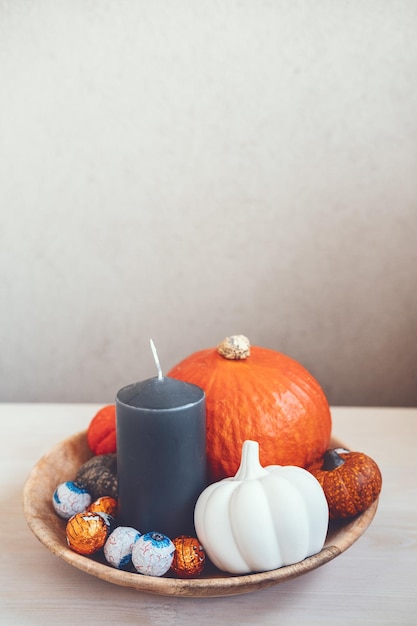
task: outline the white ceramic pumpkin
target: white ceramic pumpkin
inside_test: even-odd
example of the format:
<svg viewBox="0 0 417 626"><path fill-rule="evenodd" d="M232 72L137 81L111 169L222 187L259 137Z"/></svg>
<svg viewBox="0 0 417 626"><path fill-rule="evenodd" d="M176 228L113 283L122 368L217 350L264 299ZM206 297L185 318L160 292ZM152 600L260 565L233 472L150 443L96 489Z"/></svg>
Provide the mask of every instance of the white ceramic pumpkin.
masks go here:
<svg viewBox="0 0 417 626"><path fill-rule="evenodd" d="M201 494L196 502L194 518L196 533L211 561L221 570L234 574L243 574L259 571L266 571L292 564L319 552L323 547L327 532L329 516L328 507L324 492L318 481L307 470L293 466L272 466L262 467L259 461L259 446L257 442L248 440L243 443L241 463L235 476L209 485Z"/></svg>

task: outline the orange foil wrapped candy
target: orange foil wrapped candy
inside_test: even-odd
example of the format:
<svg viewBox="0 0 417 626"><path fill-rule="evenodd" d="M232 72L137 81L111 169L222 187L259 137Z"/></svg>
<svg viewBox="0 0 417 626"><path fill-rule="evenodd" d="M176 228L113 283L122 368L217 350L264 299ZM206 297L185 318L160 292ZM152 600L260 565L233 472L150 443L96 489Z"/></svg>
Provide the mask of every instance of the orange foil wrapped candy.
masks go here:
<svg viewBox="0 0 417 626"><path fill-rule="evenodd" d="M69 547L79 554L88 555L95 553L103 547L111 530L112 518L105 513L98 513L87 511L75 515L68 520L66 528L66 536Z"/></svg>
<svg viewBox="0 0 417 626"><path fill-rule="evenodd" d="M110 496L101 496L93 502L88 506L87 511L99 513L105 513L113 517L113 518L117 516L117 512L118 504L116 499Z"/></svg>
<svg viewBox="0 0 417 626"><path fill-rule="evenodd" d="M202 572L205 562L205 553L203 548L197 538L183 535L174 539L173 543L176 549L171 567L177 576L184 578L196 576Z"/></svg>

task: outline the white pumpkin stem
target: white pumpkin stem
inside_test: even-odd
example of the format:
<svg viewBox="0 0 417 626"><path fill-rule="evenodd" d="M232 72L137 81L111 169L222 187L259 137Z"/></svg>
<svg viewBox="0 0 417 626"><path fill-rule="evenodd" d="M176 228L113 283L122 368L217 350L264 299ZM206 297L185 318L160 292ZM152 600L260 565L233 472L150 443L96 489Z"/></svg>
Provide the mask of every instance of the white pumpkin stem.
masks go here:
<svg viewBox="0 0 417 626"><path fill-rule="evenodd" d="M262 466L259 459L259 446L258 442L250 440L245 440L242 447L241 460L239 468L233 479L241 481L255 479L268 473Z"/></svg>
<svg viewBox="0 0 417 626"><path fill-rule="evenodd" d="M246 336L242 335L234 335L227 337L221 342L217 348L218 353L222 356L227 359L234 360L238 360L245 359L250 356L250 341Z"/></svg>

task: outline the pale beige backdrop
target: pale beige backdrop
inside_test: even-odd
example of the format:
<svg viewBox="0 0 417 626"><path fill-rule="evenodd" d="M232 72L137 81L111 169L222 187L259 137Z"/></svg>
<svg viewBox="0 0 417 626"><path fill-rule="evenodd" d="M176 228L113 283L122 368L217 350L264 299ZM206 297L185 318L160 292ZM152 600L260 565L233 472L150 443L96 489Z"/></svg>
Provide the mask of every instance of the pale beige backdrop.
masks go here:
<svg viewBox="0 0 417 626"><path fill-rule="evenodd" d="M190 352L217 344L226 334L245 333L254 343L282 351L301 361L318 378L333 404L417 405L417 5L414 1L252 0L229 1L39 0L0 0L0 298L0 401L111 401L120 386L155 374L148 339L153 336L165 371Z"/></svg>

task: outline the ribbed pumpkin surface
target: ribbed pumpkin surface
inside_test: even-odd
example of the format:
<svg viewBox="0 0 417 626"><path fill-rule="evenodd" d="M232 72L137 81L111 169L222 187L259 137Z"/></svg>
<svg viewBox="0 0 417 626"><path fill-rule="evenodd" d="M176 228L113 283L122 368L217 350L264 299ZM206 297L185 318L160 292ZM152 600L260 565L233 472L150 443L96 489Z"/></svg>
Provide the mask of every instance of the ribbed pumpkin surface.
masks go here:
<svg viewBox="0 0 417 626"><path fill-rule="evenodd" d="M178 364L169 372L168 376L198 385L206 392L207 422L207 452L209 475L212 482L234 475L239 467L242 444L247 438L259 442L261 465L296 465L305 467L321 456L328 447L331 430L331 417L328 402L319 384L300 363L285 355L269 349L252 346L250 356L243 360L229 360L220 355L216 348L199 351L191 355Z"/></svg>

